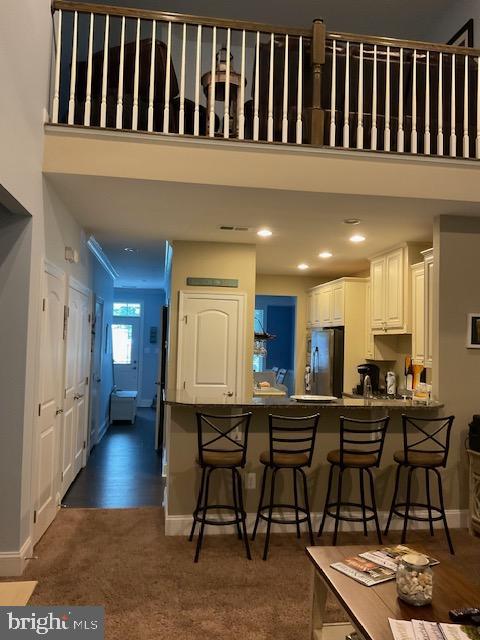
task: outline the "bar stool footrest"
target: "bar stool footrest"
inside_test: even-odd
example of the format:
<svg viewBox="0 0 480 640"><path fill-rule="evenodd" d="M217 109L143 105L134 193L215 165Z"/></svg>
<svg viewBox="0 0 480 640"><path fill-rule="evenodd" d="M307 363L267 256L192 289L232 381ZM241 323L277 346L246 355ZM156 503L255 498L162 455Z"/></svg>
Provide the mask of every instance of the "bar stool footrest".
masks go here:
<svg viewBox="0 0 480 640"><path fill-rule="evenodd" d="M350 516L342 515L341 512L339 513L338 520L342 521L353 522L366 522L371 521L375 519L375 513L374 508L366 505L364 507L361 503L343 502L340 505L340 509L347 507L353 507L361 511L364 510L372 515L367 515L364 519L363 514L356 516ZM336 511L337 503L329 503L325 508L326 514L335 520L337 517ZM335 509L335 511L331 511L331 509Z"/></svg>
<svg viewBox="0 0 480 640"><path fill-rule="evenodd" d="M424 503L411 502L409 506L410 508L414 507L422 509L427 511L427 515L425 516L412 515L409 509L408 520L418 521L421 522L438 521L443 520L444 516L442 510L438 507L434 506L430 506L430 511L440 514L434 516L433 512L431 518L428 517L428 513L429 506ZM397 503L392 511L392 513L403 519L406 517L406 509L407 503L403 502L401 503ZM405 509L403 512L398 510L403 507Z"/></svg>
<svg viewBox="0 0 480 640"><path fill-rule="evenodd" d="M240 514L240 510L231 505L208 505L207 507L203 507L199 508L197 512L193 514L193 517L196 522L201 523L203 522L203 518L201 514L206 513L204 514L208 515L208 511L221 509L233 512L235 514ZM246 518L246 514L244 511L243 515L239 515L235 518L227 520L213 520L205 519L205 525L224 526L240 524Z"/></svg>
<svg viewBox="0 0 480 640"><path fill-rule="evenodd" d="M305 514L304 517L299 517L297 521L297 519L288 519L275 517L269 518L269 514L270 506L262 506L259 510L258 516L263 520L268 522L269 520L273 523L280 524L300 524L308 521L308 513L306 509L299 506L297 509L294 505L286 504L273 504L272 507L272 511L278 509L287 509L293 511L293 512L298 511L300 515L300 513ZM266 511L266 514L262 513Z"/></svg>

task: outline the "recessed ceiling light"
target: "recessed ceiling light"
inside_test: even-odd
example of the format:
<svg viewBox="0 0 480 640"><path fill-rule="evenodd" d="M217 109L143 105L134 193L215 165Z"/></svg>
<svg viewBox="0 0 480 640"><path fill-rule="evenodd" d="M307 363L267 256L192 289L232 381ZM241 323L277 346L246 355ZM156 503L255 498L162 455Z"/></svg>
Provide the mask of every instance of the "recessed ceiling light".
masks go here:
<svg viewBox="0 0 480 640"><path fill-rule="evenodd" d="M124 250L125 252L130 253L135 253L136 251L136 249L131 247L125 247Z"/></svg>
<svg viewBox="0 0 480 640"><path fill-rule="evenodd" d="M358 225L361 221L360 219L356 218L348 218L343 220L344 224L351 225Z"/></svg>
<svg viewBox="0 0 480 640"><path fill-rule="evenodd" d="M266 228L263 228L257 231L257 235L261 237L268 237L272 236L272 232L270 229Z"/></svg>
<svg viewBox="0 0 480 640"><path fill-rule="evenodd" d="M333 254L331 252L327 251L324 251L319 254L319 258L326 259L331 258Z"/></svg>
<svg viewBox="0 0 480 640"><path fill-rule="evenodd" d="M366 237L360 234L357 234L350 237L350 241L354 243L360 243L364 241L365 241Z"/></svg>
<svg viewBox="0 0 480 640"><path fill-rule="evenodd" d="M309 265L305 264L306 263L302 263L298 265L297 268L301 270L305 270L309 269Z"/></svg>

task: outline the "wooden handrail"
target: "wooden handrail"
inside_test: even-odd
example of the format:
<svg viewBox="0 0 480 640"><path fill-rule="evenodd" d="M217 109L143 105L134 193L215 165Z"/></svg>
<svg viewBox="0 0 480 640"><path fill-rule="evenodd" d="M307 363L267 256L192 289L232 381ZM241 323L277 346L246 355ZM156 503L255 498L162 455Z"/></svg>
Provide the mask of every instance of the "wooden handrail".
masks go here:
<svg viewBox="0 0 480 640"><path fill-rule="evenodd" d="M52 10L75 11L83 13L91 13L104 15L145 19L176 23L216 27L221 28L239 30L287 35L310 39L312 35L312 29L306 29L272 25L247 21L234 20L192 15L114 6L100 4L80 3L73 0L52 0Z"/></svg>
<svg viewBox="0 0 480 640"><path fill-rule="evenodd" d="M362 35L339 32L327 32L327 39L342 42L350 42L384 46L385 47L412 49L416 49L422 51L430 51L448 54L453 54L466 55L476 57L480 57L480 49L461 47L437 43L433 43L411 40L407 40L385 37Z"/></svg>

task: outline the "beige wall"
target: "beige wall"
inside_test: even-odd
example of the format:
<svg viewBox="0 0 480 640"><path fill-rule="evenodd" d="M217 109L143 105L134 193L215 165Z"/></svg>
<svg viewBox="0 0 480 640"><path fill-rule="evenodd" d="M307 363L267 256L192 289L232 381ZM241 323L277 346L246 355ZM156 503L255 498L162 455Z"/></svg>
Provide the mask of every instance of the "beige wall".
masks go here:
<svg viewBox="0 0 480 640"><path fill-rule="evenodd" d="M256 252L255 245L199 242L174 242L171 281L170 332L170 342L168 377L168 389L174 389L176 384L177 345L178 333L178 314L179 292L189 290L198 292L205 291L212 293L245 293L247 297L245 340L246 347L245 362L245 390L251 389L253 384L252 370L255 290ZM187 277L239 279L239 289L232 289L209 287L188 287L186 283Z"/></svg>
<svg viewBox="0 0 480 640"><path fill-rule="evenodd" d="M445 404L445 415L455 415L456 419L453 427L447 489L447 500L463 509L468 506L467 457L465 450L465 440L472 415L480 412L479 398L480 380L480 349L466 349L467 314L480 312L480 291L478 281L478 274L480 270L480 219L448 216L442 216L436 221L434 236L434 304L438 309L437 323L434 329L434 366L433 375L434 392Z"/></svg>
<svg viewBox="0 0 480 640"><path fill-rule="evenodd" d="M296 380L295 391L298 395L304 393L304 389L303 376L306 363L306 347L307 303L307 290L323 282L317 277L285 276L267 275L257 274L256 283L256 295L265 295L292 296L297 298L295 325L295 376Z"/></svg>

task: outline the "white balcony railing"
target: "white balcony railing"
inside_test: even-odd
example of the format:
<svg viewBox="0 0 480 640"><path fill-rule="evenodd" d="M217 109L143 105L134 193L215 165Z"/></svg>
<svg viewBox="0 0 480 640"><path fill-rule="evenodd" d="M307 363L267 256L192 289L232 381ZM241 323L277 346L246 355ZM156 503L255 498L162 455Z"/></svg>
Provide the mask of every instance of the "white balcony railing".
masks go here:
<svg viewBox="0 0 480 640"><path fill-rule="evenodd" d="M55 58L52 76L52 123L155 133L280 143L324 145L338 148L471 158L480 159L480 51L423 43L326 33L322 22L314 22L311 29L292 29L259 24L78 3L67 0L54 1L55 34Z"/></svg>

